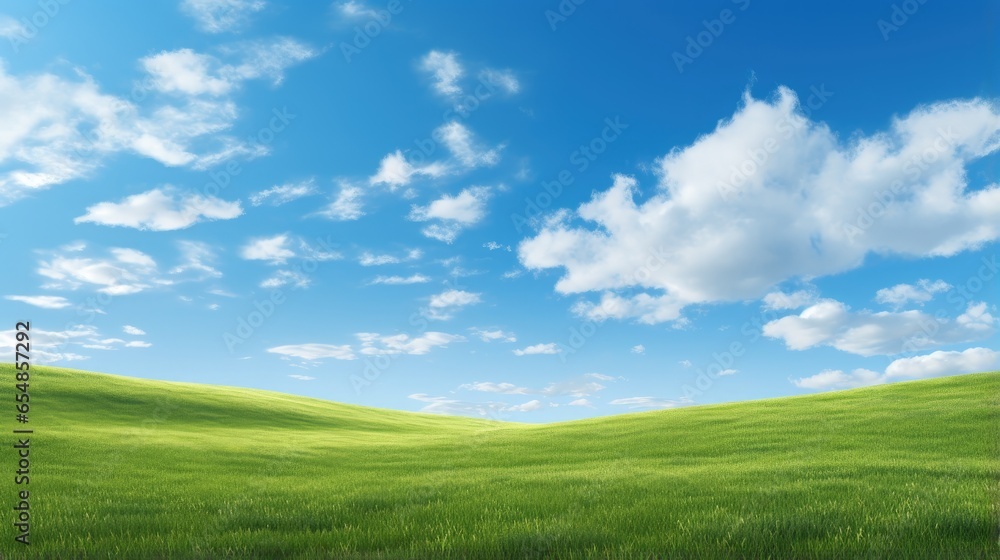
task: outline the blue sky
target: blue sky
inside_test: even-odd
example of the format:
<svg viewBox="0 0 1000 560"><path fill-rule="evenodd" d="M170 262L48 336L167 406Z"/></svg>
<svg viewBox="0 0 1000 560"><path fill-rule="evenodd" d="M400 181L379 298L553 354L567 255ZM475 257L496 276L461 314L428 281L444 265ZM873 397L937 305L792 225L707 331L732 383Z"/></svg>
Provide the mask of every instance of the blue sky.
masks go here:
<svg viewBox="0 0 1000 560"><path fill-rule="evenodd" d="M0 243L7 266L0 307L9 324L0 337L12 349L14 321L31 320L35 362L150 378L262 388L372 406L541 422L652 409L789 395L998 368L996 269L1000 219L996 166L1000 137L996 76L996 6L986 2L849 2L826 6L729 1L690 5L573 3L279 2L275 0L192 0L92 5L53 1L5 6L0 19L0 215Z"/></svg>

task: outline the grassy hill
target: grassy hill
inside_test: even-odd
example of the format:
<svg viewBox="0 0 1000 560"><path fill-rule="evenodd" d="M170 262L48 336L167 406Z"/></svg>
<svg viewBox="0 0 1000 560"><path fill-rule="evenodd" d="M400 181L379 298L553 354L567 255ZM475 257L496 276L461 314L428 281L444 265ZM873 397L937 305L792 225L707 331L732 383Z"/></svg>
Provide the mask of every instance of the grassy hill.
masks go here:
<svg viewBox="0 0 1000 560"><path fill-rule="evenodd" d="M1000 373L966 375L816 395L663 411L546 425L521 425L373 409L261 391L152 381L39 366L32 369L31 449L32 543L28 548L13 542L15 450L0 451L5 518L0 553L7 558L761 558L996 558L1000 551ZM7 434L14 424L12 367L1 365L2 399L10 405Z"/></svg>

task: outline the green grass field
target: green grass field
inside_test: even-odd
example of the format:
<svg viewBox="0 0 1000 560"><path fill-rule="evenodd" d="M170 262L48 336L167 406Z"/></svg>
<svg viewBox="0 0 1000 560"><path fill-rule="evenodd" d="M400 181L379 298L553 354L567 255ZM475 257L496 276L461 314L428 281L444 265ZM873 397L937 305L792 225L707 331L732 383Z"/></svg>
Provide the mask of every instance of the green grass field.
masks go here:
<svg viewBox="0 0 1000 560"><path fill-rule="evenodd" d="M0 454L4 481L2 558L926 558L1000 558L1000 373L966 375L808 396L660 411L548 425L524 425L372 409L254 390L160 382L38 366L31 378L31 546L14 543L15 451L8 443ZM9 403L8 434L14 428L13 367L2 365L3 397Z"/></svg>

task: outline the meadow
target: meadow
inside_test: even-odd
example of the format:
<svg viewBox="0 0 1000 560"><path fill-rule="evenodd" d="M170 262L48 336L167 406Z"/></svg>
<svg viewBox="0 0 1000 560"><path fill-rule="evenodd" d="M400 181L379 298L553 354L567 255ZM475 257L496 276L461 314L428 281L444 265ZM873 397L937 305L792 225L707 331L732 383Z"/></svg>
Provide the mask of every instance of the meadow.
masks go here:
<svg viewBox="0 0 1000 560"><path fill-rule="evenodd" d="M163 382L37 366L31 377L31 545L15 543L14 519L16 454L9 442L0 453L4 485L2 558L292 558L381 559L464 558L998 558L1000 549L1000 373L962 375L805 396L647 412L545 425L529 425L365 408L257 390ZM14 422L14 371L8 363L0 367L3 401L9 402L8 443Z"/></svg>

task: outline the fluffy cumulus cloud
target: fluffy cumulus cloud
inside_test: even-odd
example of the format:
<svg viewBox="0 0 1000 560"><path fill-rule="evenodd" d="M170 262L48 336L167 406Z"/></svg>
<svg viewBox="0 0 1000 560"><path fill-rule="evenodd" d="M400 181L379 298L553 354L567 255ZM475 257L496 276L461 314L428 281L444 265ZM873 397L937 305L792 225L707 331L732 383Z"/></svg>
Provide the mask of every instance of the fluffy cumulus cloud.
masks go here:
<svg viewBox="0 0 1000 560"><path fill-rule="evenodd" d="M796 386L804 389L823 390L846 389L890 382L995 370L1000 368L1000 353L987 348L968 348L963 351L936 351L930 354L898 359L890 363L882 373L862 368L847 372L840 370L826 370L811 376L791 380Z"/></svg>
<svg viewBox="0 0 1000 560"><path fill-rule="evenodd" d="M480 294L459 290L451 289L435 295L431 297L424 314L429 318L439 320L446 320L452 318L458 311L467 306L477 304L481 302L481 298Z"/></svg>
<svg viewBox="0 0 1000 560"><path fill-rule="evenodd" d="M802 350L819 346L829 346L839 350L863 356L890 355L919 350L951 343L958 343L984 339L992 335L996 321L985 303L971 303L961 315L953 319L939 317L915 310L892 312L851 311L844 303L828 299L819 302L803 310L800 314L783 317L765 324L762 331L768 337L783 340L789 349Z"/></svg>
<svg viewBox="0 0 1000 560"><path fill-rule="evenodd" d="M260 206L266 204L273 206L279 206L295 200L301 198L315 194L317 191L314 179L309 179L304 181L279 185L258 192L250 196L250 201L253 206Z"/></svg>
<svg viewBox="0 0 1000 560"><path fill-rule="evenodd" d="M738 112L690 145L672 151L658 161L659 185L641 195L635 178L616 176L611 187L570 213L557 214L541 224L538 233L519 245L520 262L529 270L562 269L555 290L565 294L604 293L601 302L577 308L595 318L634 318L650 323L675 320L687 304L758 299L784 280L830 275L859 267L870 252L915 257L950 256L1000 238L1000 188L995 184L970 186L965 168L1000 148L1000 114L992 103L983 100L951 101L920 107L894 120L886 131L840 138L824 124L811 121L800 112L795 94L782 87L771 101L746 97Z"/></svg>
<svg viewBox="0 0 1000 560"><path fill-rule="evenodd" d="M816 292L805 290L800 290L790 293L779 291L769 293L764 296L763 301L763 307L767 310L783 310L798 309L814 303L817 298Z"/></svg>
<svg viewBox="0 0 1000 560"><path fill-rule="evenodd" d="M947 292L952 286L942 280L931 281L926 279L921 279L915 285L907 284L899 284L889 288L880 289L876 294L876 301L885 304L900 307L911 302L921 304L931 300L936 294Z"/></svg>
<svg viewBox="0 0 1000 560"><path fill-rule="evenodd" d="M424 236L451 244L462 230L479 222L486 214L486 206L491 194L490 189L486 187L471 187L461 191L458 195L452 196L446 195L425 206L413 206L409 216L409 220L424 222L430 221L435 222L421 229Z"/></svg>
<svg viewBox="0 0 1000 560"><path fill-rule="evenodd" d="M75 223L92 223L101 225L129 227L141 230L164 231L183 229L203 221L232 219L241 216L243 211L239 201L229 202L215 197L193 193L181 193L168 187L130 196L119 202L102 202L87 208L86 214L75 219Z"/></svg>
<svg viewBox="0 0 1000 560"><path fill-rule="evenodd" d="M209 33L220 33L230 31L238 31L248 23L252 15L263 10L266 6L266 2L262 0L182 0L181 7L183 12L194 19L200 30Z"/></svg>
<svg viewBox="0 0 1000 560"><path fill-rule="evenodd" d="M130 325L125 325L122 331L129 335L137 336L141 336L146 334L146 332L134 326Z"/></svg>
<svg viewBox="0 0 1000 560"><path fill-rule="evenodd" d="M183 166L202 169L236 157L252 158L267 154L267 147L255 142L244 142L228 134L240 113L229 95L246 80L263 78L279 84L286 68L317 54L314 50L289 38L244 43L224 50L226 61L187 49L160 52L139 61L147 76L141 83L142 92L157 91L168 95L144 95L130 100L103 92L95 79L79 71L62 75L51 73L11 75L0 60L0 120L6 123L0 135L0 205L7 204L34 191L88 176L113 154L124 152L150 158L166 166ZM282 113L281 119L292 118Z"/></svg>
<svg viewBox="0 0 1000 560"><path fill-rule="evenodd" d="M436 133L446 147L452 154L464 167L471 168L496 165L500 160L500 153L502 146L489 148L479 145L468 128L459 122L452 121L439 128Z"/></svg>

